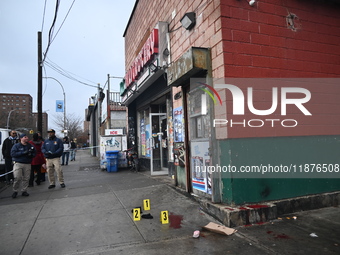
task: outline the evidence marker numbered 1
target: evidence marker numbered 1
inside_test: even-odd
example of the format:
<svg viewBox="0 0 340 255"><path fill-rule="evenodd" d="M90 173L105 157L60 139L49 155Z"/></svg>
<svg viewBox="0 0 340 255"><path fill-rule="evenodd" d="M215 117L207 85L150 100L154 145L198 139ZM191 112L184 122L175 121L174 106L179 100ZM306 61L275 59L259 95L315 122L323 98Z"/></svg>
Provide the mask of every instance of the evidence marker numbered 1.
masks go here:
<svg viewBox="0 0 340 255"><path fill-rule="evenodd" d="M146 211L150 210L151 209L150 200L151 199L144 199L143 202L145 212Z"/></svg>

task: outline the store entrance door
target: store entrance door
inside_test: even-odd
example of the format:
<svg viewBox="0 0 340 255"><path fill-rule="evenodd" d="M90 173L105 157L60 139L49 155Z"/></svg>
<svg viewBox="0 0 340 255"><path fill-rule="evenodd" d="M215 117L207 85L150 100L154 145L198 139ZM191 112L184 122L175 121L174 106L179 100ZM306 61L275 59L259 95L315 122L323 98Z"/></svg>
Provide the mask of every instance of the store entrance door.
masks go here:
<svg viewBox="0 0 340 255"><path fill-rule="evenodd" d="M168 175L168 154L167 131L167 122L166 113L150 113L150 124L151 122L150 131L151 161L151 175Z"/></svg>

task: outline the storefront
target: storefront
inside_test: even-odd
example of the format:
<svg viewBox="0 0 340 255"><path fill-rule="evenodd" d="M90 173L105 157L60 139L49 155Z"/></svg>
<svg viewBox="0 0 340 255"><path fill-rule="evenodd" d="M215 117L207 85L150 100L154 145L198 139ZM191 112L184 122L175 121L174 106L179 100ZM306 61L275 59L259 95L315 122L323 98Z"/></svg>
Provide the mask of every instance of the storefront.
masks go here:
<svg viewBox="0 0 340 255"><path fill-rule="evenodd" d="M327 40L314 30L298 29L291 25L291 15L286 16L288 7L274 1L269 1L280 13L258 8L241 1L230 2L222 1L198 2L184 1L180 3L172 0L163 5L155 5L153 1L137 1L124 34L127 76L123 95L123 103L128 106L129 125L128 142L136 141L142 165L153 174L167 174L174 177L177 185L188 192L210 199L213 203L239 204L263 202L335 191L339 191L339 183L336 178L300 178L293 175L282 178L270 178L243 176L221 171L209 171L214 167L235 168L289 165L302 166L318 159L320 163L335 167L338 171L339 118L339 102L336 98L339 94L339 86L322 81L319 85L305 84L300 86L292 83L279 86L269 78L278 78L339 77L339 55L329 56L334 53L319 52L324 45L334 46L334 30L327 30ZM301 88L311 91L312 98L306 107L312 112L311 117L290 102L289 117L282 110L287 103L282 104L290 88ZM333 26L337 27L338 17L327 3L288 4L290 9L299 14L314 17L316 9L320 10L317 15L321 21L324 13L332 12ZM228 87L214 92L214 79L251 78L253 84L237 84L240 97L234 96ZM255 78L266 78L270 83L255 83ZM308 37L316 42L307 49L303 48L309 41ZM310 99L303 93L298 93L297 98L302 97L306 102ZM315 27L311 20L305 23L310 28ZM215 126L215 119L223 121L222 125ZM276 94L281 104L272 98ZM235 113L235 105L241 106ZM259 2L259 7L268 4ZM234 83L221 82L225 85Z"/></svg>
<svg viewBox="0 0 340 255"><path fill-rule="evenodd" d="M173 141L172 114L171 92L170 88L167 84L167 78L164 66L167 66L167 54L163 54L167 49L167 41L166 37L167 29L167 24L159 22L147 37L137 56L128 70L125 79L125 87L122 94L122 103L128 107L128 144L129 148L135 144L138 150L138 154L140 159L140 167L143 169L150 169L151 175L173 175L173 155L172 151Z"/></svg>
<svg viewBox="0 0 340 255"><path fill-rule="evenodd" d="M204 172L200 170L209 167L213 160L213 155L217 155L214 151L213 130L211 127L211 123L213 111L213 106L209 100L202 100L202 96L205 96L202 84L196 82L193 87L192 79L197 79L205 84L211 76L211 62L209 49L203 48L192 47L185 53L167 69L168 77L168 85L172 87L173 101L174 145L174 152L176 171L175 169L177 185L189 192L192 192L201 196L206 196L210 197L212 194L212 188L213 176L208 170Z"/></svg>

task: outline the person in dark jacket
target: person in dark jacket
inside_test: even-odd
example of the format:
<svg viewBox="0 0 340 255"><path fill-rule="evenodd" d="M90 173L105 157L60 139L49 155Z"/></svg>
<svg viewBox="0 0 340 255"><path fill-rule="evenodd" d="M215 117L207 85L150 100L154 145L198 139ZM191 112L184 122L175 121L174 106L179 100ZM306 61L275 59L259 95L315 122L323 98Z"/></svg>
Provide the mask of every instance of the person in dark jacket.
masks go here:
<svg viewBox="0 0 340 255"><path fill-rule="evenodd" d="M63 149L62 160L62 165L68 165L69 158L71 145L70 144L67 136L66 135L63 139L63 147L64 145Z"/></svg>
<svg viewBox="0 0 340 255"><path fill-rule="evenodd" d="M12 130L13 131L10 131L9 137L4 140L2 148L2 153L5 160L5 173L9 173L5 175L5 179L7 184L10 184L11 180L14 180L13 173L10 173L13 169L13 164L11 154L11 150L14 144L18 143L19 142L16 131Z"/></svg>
<svg viewBox="0 0 340 255"><path fill-rule="evenodd" d="M20 142L15 144L11 150L11 156L14 163L13 172L14 176L13 191L12 198L16 198L19 190L20 182L22 185L22 196L30 196L27 192L27 187L28 189L30 175L32 158L35 157L36 153L34 146L28 143L29 139L25 134L20 134Z"/></svg>
<svg viewBox="0 0 340 255"><path fill-rule="evenodd" d="M71 143L70 159L71 161L75 161L76 152L76 148L77 148L76 144L73 139L72 139L70 143Z"/></svg>
<svg viewBox="0 0 340 255"><path fill-rule="evenodd" d="M55 134L55 130L51 129L48 132L49 138L45 140L42 147L42 151L44 155L46 158L46 164L49 181L50 184L48 188L49 189L55 188L55 177L54 172L58 173L57 174L59 183L62 188L65 188L65 186L62 168L60 162L60 157L62 156L63 150L63 144L62 140L56 137Z"/></svg>
<svg viewBox="0 0 340 255"><path fill-rule="evenodd" d="M29 186L32 187L34 186L34 175L35 171L37 173L36 184L39 185L40 185L41 177L41 169L42 165L46 163L46 161L44 155L41 150L42 145L43 143L42 138L38 133L34 133L33 136L33 140L28 142L32 145L33 145L36 151L36 155L33 159L31 163L31 171L30 175Z"/></svg>

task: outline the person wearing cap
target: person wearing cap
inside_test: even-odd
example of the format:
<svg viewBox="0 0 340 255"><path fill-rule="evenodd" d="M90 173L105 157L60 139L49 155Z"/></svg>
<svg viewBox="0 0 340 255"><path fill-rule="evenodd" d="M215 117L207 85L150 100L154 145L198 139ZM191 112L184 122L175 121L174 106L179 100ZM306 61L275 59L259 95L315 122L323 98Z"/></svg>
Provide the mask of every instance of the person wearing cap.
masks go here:
<svg viewBox="0 0 340 255"><path fill-rule="evenodd" d="M11 156L14 164L13 171L14 176L13 191L12 198L16 198L17 196L20 184L22 185L21 189L22 193L22 196L30 196L27 192L27 187L28 189L31 167L31 163L36 154L35 148L29 143L29 139L26 134L20 134L20 142L15 144L14 145L11 150Z"/></svg>
<svg viewBox="0 0 340 255"><path fill-rule="evenodd" d="M15 144L19 142L18 138L17 133L15 130L11 130L9 134L9 137L4 140L2 147L2 153L5 160L5 173L9 173L5 175L6 184L7 182L8 186L14 178L12 173L10 172L13 170L13 166L11 154L11 150L14 145Z"/></svg>
<svg viewBox="0 0 340 255"><path fill-rule="evenodd" d="M45 140L42 146L42 151L44 155L46 158L46 164L49 181L50 184L48 188L49 189L55 188L55 177L54 172L58 173L57 174L58 180L62 188L65 188L65 186L62 168L60 162L60 157L62 156L63 152L63 141L55 136L55 129L51 129L47 131L48 133L49 138Z"/></svg>

